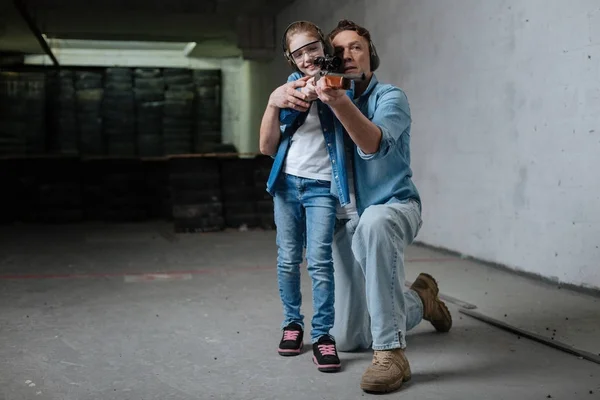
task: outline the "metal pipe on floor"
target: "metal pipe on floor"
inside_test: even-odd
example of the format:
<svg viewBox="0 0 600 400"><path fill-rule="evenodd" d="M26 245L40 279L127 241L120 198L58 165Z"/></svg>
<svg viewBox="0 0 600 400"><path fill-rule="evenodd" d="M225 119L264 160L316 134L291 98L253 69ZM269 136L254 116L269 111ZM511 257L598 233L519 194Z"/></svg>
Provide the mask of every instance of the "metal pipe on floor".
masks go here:
<svg viewBox="0 0 600 400"><path fill-rule="evenodd" d="M523 337L533 340L548 346L593 362L600 364L600 356L571 346L561 342L553 340L549 340L545 337L513 326L475 311L467 309L461 308L459 312L466 315L483 322Z"/></svg>

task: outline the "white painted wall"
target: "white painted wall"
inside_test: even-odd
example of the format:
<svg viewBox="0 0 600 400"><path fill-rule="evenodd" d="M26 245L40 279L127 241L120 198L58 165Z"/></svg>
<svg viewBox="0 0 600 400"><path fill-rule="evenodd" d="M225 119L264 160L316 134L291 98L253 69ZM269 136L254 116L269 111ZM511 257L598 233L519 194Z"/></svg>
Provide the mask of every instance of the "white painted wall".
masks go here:
<svg viewBox="0 0 600 400"><path fill-rule="evenodd" d="M328 32L341 16L353 19L370 29L382 61L378 79L401 86L408 95L413 115L412 152L414 177L424 201L424 225L418 240L427 244L444 248L566 283L600 289L600 3L596 0L451 0L349 0L309 1L298 2L278 16L278 34L290 21L309 18ZM273 89L288 73L282 57L272 63Z"/></svg>
<svg viewBox="0 0 600 400"><path fill-rule="evenodd" d="M259 154L259 134L260 126L266 103L271 92L269 89L269 82L271 78L269 74L270 70L270 63L259 61L244 61L243 80L245 91L243 103L245 106L243 109L245 113L244 118L245 123L242 129L243 134L243 138L240 143L241 148L240 152Z"/></svg>
<svg viewBox="0 0 600 400"><path fill-rule="evenodd" d="M243 104L240 94L242 78L241 72L244 61L238 58L226 59L221 61L222 81L222 92L223 96L222 101L222 135L224 143L233 143L239 150L243 134L242 130L241 109L247 106Z"/></svg>

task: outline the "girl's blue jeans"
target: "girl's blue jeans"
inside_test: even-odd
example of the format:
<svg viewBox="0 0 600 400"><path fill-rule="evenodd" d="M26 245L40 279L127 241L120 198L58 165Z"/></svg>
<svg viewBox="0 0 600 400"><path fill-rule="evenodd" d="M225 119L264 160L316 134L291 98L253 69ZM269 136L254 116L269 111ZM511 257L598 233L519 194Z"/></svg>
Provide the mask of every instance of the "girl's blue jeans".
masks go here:
<svg viewBox="0 0 600 400"><path fill-rule="evenodd" d="M278 247L277 270L279 291L283 307L284 318L282 328L293 322L298 323L304 330L304 317L301 313L302 296L300 289L300 265L303 260L303 250L306 245L307 269L312 281L313 312L311 336L313 344L323 335L328 335L334 324L334 275L332 245L336 219L336 210L337 200L330 192L330 182L282 174L278 180L274 196L274 216L276 227L276 242Z"/></svg>

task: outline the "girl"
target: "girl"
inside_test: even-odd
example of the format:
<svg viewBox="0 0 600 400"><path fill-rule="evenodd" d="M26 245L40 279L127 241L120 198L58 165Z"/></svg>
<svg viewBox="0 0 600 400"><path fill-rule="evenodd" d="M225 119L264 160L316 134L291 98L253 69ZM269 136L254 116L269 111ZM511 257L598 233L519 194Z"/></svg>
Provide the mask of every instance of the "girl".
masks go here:
<svg viewBox="0 0 600 400"><path fill-rule="evenodd" d="M332 252L332 243L338 203L343 206L349 203L345 168L343 138L341 129L335 129L333 112L317 98L312 78L320 71L314 63L315 58L327 54L332 55L331 49L318 27L310 22L298 21L290 25L284 33L282 45L285 57L296 71L288 78L288 82L275 90L271 95L261 123L260 136L260 149L263 154L274 156L274 162L267 184L267 191L273 195L276 230L278 285L284 313L283 332L279 345L279 354L283 356L300 355L303 344L304 317L301 313L300 266L305 246L308 272L312 280L313 308L311 339L313 346L313 360L319 370L325 372L339 371L341 366L334 339L329 333L334 321L334 286Z"/></svg>

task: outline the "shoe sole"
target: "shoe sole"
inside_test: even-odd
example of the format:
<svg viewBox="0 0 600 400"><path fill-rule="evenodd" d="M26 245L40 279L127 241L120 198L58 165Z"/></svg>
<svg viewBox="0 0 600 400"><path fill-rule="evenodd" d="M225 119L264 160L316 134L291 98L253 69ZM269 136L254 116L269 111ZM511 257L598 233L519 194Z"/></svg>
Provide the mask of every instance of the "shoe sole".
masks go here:
<svg viewBox="0 0 600 400"><path fill-rule="evenodd" d="M301 354L303 347L302 343L299 349L283 349L279 348L278 351L279 355L284 356L296 356Z"/></svg>
<svg viewBox="0 0 600 400"><path fill-rule="evenodd" d="M431 287L435 294L435 301L440 307L444 316L449 322L449 326L447 327L441 326L437 324L432 323L435 329L440 332L447 332L451 329L453 321L452 322L452 317L447 307L444 302L440 300L438 296L439 294L439 287L437 281L430 275L426 273L420 273L422 279L426 280L430 289Z"/></svg>
<svg viewBox="0 0 600 400"><path fill-rule="evenodd" d="M392 392L401 388L403 383L407 382L411 380L411 376L407 376L392 384L365 384L361 383L360 388L365 392L370 394L387 393Z"/></svg>
<svg viewBox="0 0 600 400"><path fill-rule="evenodd" d="M336 372L340 371L341 367L341 364L337 364L319 365L314 354L312 359L314 364L316 365L318 370L322 372Z"/></svg>

